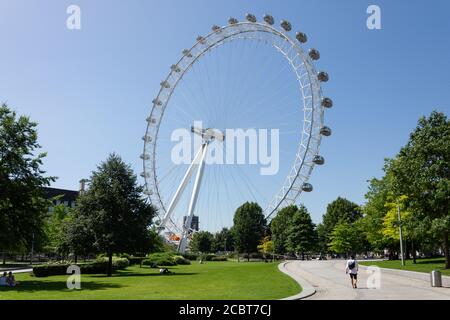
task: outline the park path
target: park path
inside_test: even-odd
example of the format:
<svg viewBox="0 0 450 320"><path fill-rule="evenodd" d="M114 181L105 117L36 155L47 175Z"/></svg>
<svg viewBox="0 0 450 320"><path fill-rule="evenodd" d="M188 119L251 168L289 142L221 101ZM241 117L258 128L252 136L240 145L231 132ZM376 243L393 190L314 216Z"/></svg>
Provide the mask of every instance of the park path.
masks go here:
<svg viewBox="0 0 450 320"><path fill-rule="evenodd" d="M360 267L358 278L358 289L352 289L349 276L345 274L345 260L327 260L325 261L290 261L283 266L289 274L298 276L306 281L315 289L316 293L304 299L307 300L391 300L395 299L414 300L430 300L441 299L450 300L450 287L437 288L431 287L429 281L409 277L407 273L393 274L381 268L380 287L375 289L368 280L371 274L362 267Z"/></svg>

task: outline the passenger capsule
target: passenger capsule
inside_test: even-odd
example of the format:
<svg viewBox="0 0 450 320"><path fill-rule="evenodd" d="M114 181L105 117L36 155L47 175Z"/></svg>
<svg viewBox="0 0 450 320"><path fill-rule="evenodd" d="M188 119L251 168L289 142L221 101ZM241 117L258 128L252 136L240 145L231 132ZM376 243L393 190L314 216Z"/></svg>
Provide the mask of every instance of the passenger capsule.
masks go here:
<svg viewBox="0 0 450 320"><path fill-rule="evenodd" d="M246 15L246 19L250 22L251 22L255 23L257 20L255 16L255 15L249 13L247 14Z"/></svg>
<svg viewBox="0 0 450 320"><path fill-rule="evenodd" d="M263 18L266 23L270 25L273 25L274 24L274 20L273 16L266 14Z"/></svg>
<svg viewBox="0 0 450 320"><path fill-rule="evenodd" d="M292 27L290 22L285 20L282 20L280 26L281 24L281 26L284 30L288 32L291 31Z"/></svg>
<svg viewBox="0 0 450 320"><path fill-rule="evenodd" d="M139 175L144 178L148 178L150 176L149 173L145 172L143 172Z"/></svg>
<svg viewBox="0 0 450 320"><path fill-rule="evenodd" d="M170 88L170 85L168 81L164 81L160 83L161 86L167 89Z"/></svg>
<svg viewBox="0 0 450 320"><path fill-rule="evenodd" d="M205 38L203 36L199 36L196 38L197 42L198 42L202 44L205 44L206 42Z"/></svg>
<svg viewBox="0 0 450 320"><path fill-rule="evenodd" d="M188 58L192 58L192 54L188 49L184 49L182 53L184 53L182 54L188 57Z"/></svg>
<svg viewBox="0 0 450 320"><path fill-rule="evenodd" d="M158 99L153 99L152 102L154 105L161 106L162 104L162 102Z"/></svg>
<svg viewBox="0 0 450 320"><path fill-rule="evenodd" d="M150 190L145 190L143 193L146 195L151 196L149 195L153 195L153 192Z"/></svg>
<svg viewBox="0 0 450 320"><path fill-rule="evenodd" d="M150 159L150 155L148 154L141 154L140 158L144 160L149 160Z"/></svg>
<svg viewBox="0 0 450 320"><path fill-rule="evenodd" d="M297 32L296 35L296 39L301 43L306 43L307 41L307 36L306 34L301 32Z"/></svg>
<svg viewBox="0 0 450 320"><path fill-rule="evenodd" d="M320 134L324 136L331 136L332 132L330 128L325 126L320 129Z"/></svg>
<svg viewBox="0 0 450 320"><path fill-rule="evenodd" d="M333 102L332 99L326 97L322 99L321 104L323 107L327 108L331 108L333 106Z"/></svg>
<svg viewBox="0 0 450 320"><path fill-rule="evenodd" d="M317 76L319 81L322 82L327 82L329 79L329 77L327 73L323 71L319 72Z"/></svg>
<svg viewBox="0 0 450 320"><path fill-rule="evenodd" d="M152 142L152 140L153 140L151 136L147 135L143 136L142 139L146 142Z"/></svg>
<svg viewBox="0 0 450 320"><path fill-rule="evenodd" d="M219 26L215 25L212 27L212 30L217 33L221 32L221 28Z"/></svg>
<svg viewBox="0 0 450 320"><path fill-rule="evenodd" d="M232 17L230 17L228 21L229 24L232 25L237 24L238 22L238 20Z"/></svg>
<svg viewBox="0 0 450 320"><path fill-rule="evenodd" d="M315 155L313 159L313 163L317 164L318 165L322 165L326 162L325 161L324 157L323 157L319 155Z"/></svg>
<svg viewBox="0 0 450 320"><path fill-rule="evenodd" d="M177 72L177 73L181 71L181 69L177 66L179 65L172 65L171 68L172 71Z"/></svg>
<svg viewBox="0 0 450 320"><path fill-rule="evenodd" d="M316 49L310 49L309 54L310 58L313 60L319 60L320 58L320 54L318 50Z"/></svg>
<svg viewBox="0 0 450 320"><path fill-rule="evenodd" d="M302 190L306 192L312 192L313 190L313 186L309 183L304 183L302 186Z"/></svg>

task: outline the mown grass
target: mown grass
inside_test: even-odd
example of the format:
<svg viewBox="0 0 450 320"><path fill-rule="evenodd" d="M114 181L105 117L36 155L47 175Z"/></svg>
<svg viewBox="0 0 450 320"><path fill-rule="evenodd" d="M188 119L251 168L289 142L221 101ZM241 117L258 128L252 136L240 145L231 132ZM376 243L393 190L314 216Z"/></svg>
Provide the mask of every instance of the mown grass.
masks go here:
<svg viewBox="0 0 450 320"><path fill-rule="evenodd" d="M81 290L68 290L66 284L67 276L53 276L45 278L37 278L29 274L17 274L16 279L19 283L15 288L0 287L0 300L7 299L67 299L71 300L86 299L174 299L222 300L233 299L278 299L299 293L302 289L294 280L279 271L277 267L278 263L247 262L207 262L203 264L194 262L190 265L182 265L169 268L175 273L171 275L160 275L159 270L146 267L132 266L123 271L119 271L109 278L104 275L82 275L81 282Z"/></svg>
<svg viewBox="0 0 450 320"><path fill-rule="evenodd" d="M412 260L405 260L405 266L401 266L401 260L370 261L361 261L360 264L368 266L371 265L375 265L382 268L398 269L405 270L420 272L429 273L434 270L439 270L444 275L450 276L450 269L444 269L445 265L445 260L442 258L429 258L425 259L417 259L415 265Z"/></svg>

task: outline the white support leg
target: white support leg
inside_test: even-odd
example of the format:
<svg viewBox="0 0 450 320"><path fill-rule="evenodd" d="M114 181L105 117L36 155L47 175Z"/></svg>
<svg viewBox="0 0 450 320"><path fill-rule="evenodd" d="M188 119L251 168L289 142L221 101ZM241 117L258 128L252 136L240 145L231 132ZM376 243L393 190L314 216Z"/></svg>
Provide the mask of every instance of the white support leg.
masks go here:
<svg viewBox="0 0 450 320"><path fill-rule="evenodd" d="M202 178L204 169L204 161L207 151L208 143L204 143L201 149L202 153L194 184L192 195L190 201L187 218L184 225L183 232L179 245L178 251L181 253L185 253L187 244L187 239L189 235L189 232L191 228L191 224L197 199Z"/></svg>
<svg viewBox="0 0 450 320"><path fill-rule="evenodd" d="M169 219L172 214L174 209L178 203L178 202L186 187L189 182L195 167L199 164L202 157L203 146L202 146L197 153L194 158L192 162L188 168L183 179L170 203L165 215L164 216L162 221L160 225L164 227L165 227Z"/></svg>

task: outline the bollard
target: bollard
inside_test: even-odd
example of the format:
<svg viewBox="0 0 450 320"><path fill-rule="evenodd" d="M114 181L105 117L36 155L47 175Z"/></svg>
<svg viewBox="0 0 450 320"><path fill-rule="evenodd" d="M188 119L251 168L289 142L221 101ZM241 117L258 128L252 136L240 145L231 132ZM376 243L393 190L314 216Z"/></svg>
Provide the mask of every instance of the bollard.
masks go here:
<svg viewBox="0 0 450 320"><path fill-rule="evenodd" d="M433 270L430 275L431 285L433 287L442 287L442 279L440 271L436 270Z"/></svg>

